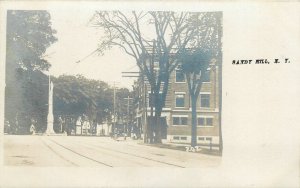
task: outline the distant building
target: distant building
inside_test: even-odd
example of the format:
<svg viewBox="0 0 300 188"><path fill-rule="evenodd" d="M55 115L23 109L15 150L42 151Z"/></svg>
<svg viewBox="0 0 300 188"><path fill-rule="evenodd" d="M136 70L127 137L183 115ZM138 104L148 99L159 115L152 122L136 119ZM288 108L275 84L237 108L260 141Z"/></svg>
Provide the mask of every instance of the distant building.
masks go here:
<svg viewBox="0 0 300 188"><path fill-rule="evenodd" d="M167 125L163 133L162 137L170 142L187 143L191 143L191 102L186 79L184 74L179 69L175 69L170 75L168 92L166 98L166 102L161 114L162 118L164 118ZM212 67L209 74L203 83L197 103L197 142L201 144L209 143L218 144L219 142L219 127L220 122L219 120L220 114L219 107L220 103L219 100L221 95L220 90L219 73L218 75L219 68L216 62L212 61ZM146 117L150 117L151 109L149 105L150 87L149 83L145 78L141 78L135 82L134 89L135 95L135 118L136 124L142 131L145 129Z"/></svg>

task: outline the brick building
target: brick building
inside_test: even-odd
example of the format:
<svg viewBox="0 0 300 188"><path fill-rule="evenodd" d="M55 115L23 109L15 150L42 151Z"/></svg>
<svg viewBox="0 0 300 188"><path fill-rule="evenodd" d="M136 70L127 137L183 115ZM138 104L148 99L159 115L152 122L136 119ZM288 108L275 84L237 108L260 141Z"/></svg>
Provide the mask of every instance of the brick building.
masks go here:
<svg viewBox="0 0 300 188"><path fill-rule="evenodd" d="M168 92L166 98L166 102L161 114L162 118L164 118L167 125L163 134L163 138L170 142L187 143L191 143L191 102L189 94L187 82L183 73L180 70L176 69L170 75ZM220 89L219 68L216 61L212 60L210 72L203 83L197 103L197 143L210 143L219 144L219 128L220 120L219 122L220 113L219 109L220 103ZM135 82L135 104L136 124L141 130L145 130L146 117L149 117L151 112L151 107L149 106L150 86L144 77Z"/></svg>

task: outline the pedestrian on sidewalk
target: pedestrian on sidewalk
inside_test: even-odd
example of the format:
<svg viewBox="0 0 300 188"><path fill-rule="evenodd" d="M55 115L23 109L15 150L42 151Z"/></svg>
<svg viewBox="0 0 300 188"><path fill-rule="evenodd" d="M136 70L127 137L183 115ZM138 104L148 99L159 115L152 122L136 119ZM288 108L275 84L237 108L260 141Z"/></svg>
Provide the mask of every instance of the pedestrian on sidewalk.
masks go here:
<svg viewBox="0 0 300 188"><path fill-rule="evenodd" d="M116 127L114 130L114 139L117 140L118 136L118 129Z"/></svg>
<svg viewBox="0 0 300 188"><path fill-rule="evenodd" d="M31 135L35 135L36 131L34 124L32 123L30 127L30 133Z"/></svg>

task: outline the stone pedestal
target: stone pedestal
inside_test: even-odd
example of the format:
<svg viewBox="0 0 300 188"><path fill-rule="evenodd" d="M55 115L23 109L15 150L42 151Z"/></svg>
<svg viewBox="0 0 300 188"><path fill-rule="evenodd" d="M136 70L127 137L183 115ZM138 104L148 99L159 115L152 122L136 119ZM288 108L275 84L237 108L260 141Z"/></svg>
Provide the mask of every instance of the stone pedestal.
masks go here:
<svg viewBox="0 0 300 188"><path fill-rule="evenodd" d="M47 119L47 128L45 134L46 135L54 135L55 133L53 127L54 117L53 119L53 114L50 114L49 112Z"/></svg>

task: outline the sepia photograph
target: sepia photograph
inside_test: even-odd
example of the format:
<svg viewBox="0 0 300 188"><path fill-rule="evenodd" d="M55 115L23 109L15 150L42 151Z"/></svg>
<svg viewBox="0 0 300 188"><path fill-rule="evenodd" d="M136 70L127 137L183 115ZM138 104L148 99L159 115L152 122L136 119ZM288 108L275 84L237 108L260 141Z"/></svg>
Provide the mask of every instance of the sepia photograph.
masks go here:
<svg viewBox="0 0 300 188"><path fill-rule="evenodd" d="M282 11L283 7L272 4L273 9L261 4L242 4L236 15L231 3L204 4L206 8L194 8L192 2L182 9L180 3L175 3L166 8L164 3L140 4L136 2L127 4L107 2L98 3L91 1L84 3L79 1L39 2L31 8L31 1L20 3L2 3L1 16L1 44L2 86L3 108L2 146L2 172L6 174L3 186L12 187L279 187L296 187L300 169L299 144L297 133L295 112L299 109L291 99L299 93L299 87L291 87L292 83L299 83L296 72L299 68L299 57L296 52L299 46L281 36L284 31L275 25L285 24L287 28L296 28L290 33L299 44L299 27L287 21L285 15L290 15L299 22L299 15L295 10L299 3L289 13ZM273 93L285 85L291 93L288 101ZM25 173L29 179L13 182L10 173L19 175ZM51 181L52 168L57 180ZM292 128L287 131L282 131L287 124ZM280 74L286 80L277 80ZM271 17L277 12L280 18ZM290 162L282 166L286 160ZM271 24L274 18L276 24ZM288 117L288 122L282 123Z"/></svg>
<svg viewBox="0 0 300 188"><path fill-rule="evenodd" d="M89 14L81 13L86 19L86 24L79 25L76 19L71 19L63 23L67 18L73 18L75 14L65 14L64 19L51 20L60 13L41 10L7 10L7 45L6 68L5 110L4 165L53 166L87 166L119 167L126 166L167 166L183 168L189 167L218 165L222 153L221 112L221 74L222 52L221 48L222 26L222 12L172 12L158 11L148 12L96 11ZM75 41L64 42L69 35L82 36L73 40L83 41L94 39L91 46L85 46L87 54L72 62L73 54L80 54L83 46L71 48ZM113 71L110 65L123 67L125 63L132 67ZM67 25L78 25L74 31L65 30ZM79 67L88 67L94 72L85 72ZM111 50L120 56L107 57ZM88 40L83 33L89 31ZM19 149L27 146L26 151ZM131 57L124 60L123 56Z"/></svg>

